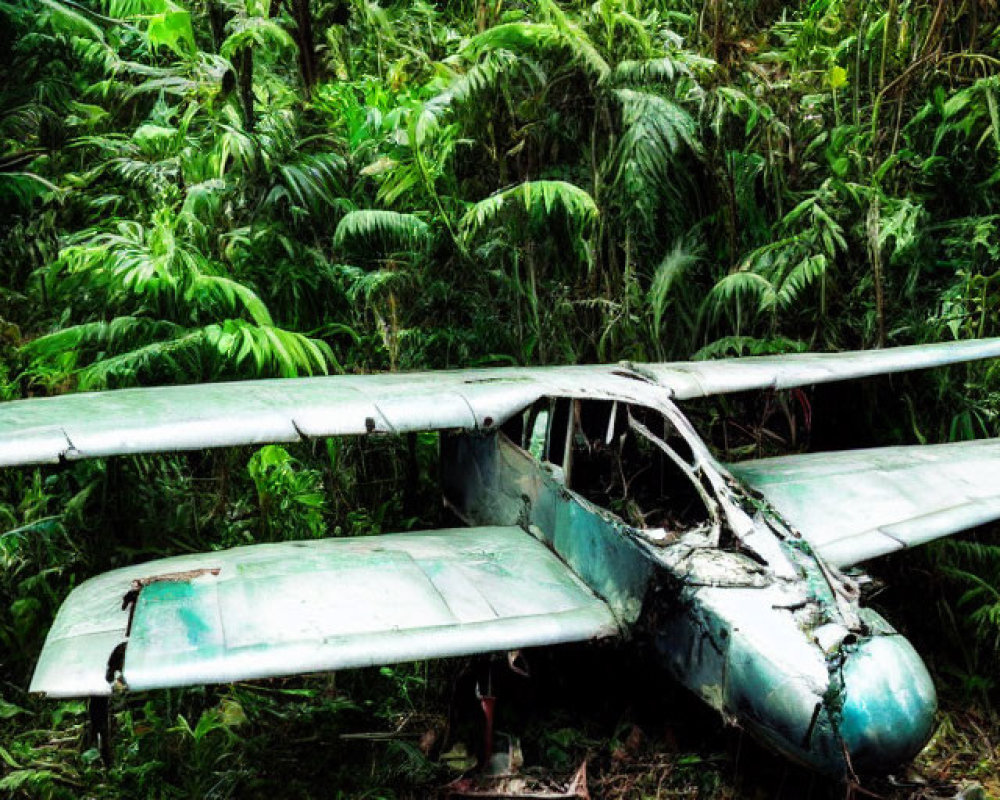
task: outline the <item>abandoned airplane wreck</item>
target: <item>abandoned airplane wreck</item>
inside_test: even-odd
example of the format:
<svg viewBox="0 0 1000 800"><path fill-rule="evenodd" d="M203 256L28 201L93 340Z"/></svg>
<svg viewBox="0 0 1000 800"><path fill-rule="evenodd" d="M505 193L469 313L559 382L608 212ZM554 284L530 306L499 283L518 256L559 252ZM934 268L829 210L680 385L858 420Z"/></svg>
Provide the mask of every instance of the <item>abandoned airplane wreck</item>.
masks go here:
<svg viewBox="0 0 1000 800"><path fill-rule="evenodd" d="M873 352L764 358L708 363L484 370L252 382L130 390L12 402L0 406L0 466L344 435L386 435L439 430L443 498L471 528L257 545L146 562L97 576L72 591L52 626L30 689L54 697L106 697L115 692L232 681L621 636L645 638L673 676L730 720L794 761L833 776L888 770L915 755L932 733L936 701L933 683L912 645L875 612L860 605L858 583L840 568L1000 517L1000 492L991 480L1000 456L997 441L793 456L728 465L718 462L678 407L684 400L744 389L791 387L1000 355L1000 340L985 340Z"/></svg>

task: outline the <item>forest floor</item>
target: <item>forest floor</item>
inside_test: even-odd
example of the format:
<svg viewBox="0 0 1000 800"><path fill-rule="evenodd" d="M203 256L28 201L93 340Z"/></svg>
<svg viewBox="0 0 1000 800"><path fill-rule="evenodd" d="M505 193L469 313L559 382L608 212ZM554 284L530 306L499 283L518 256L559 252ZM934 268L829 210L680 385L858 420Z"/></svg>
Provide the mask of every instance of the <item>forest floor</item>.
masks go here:
<svg viewBox="0 0 1000 800"><path fill-rule="evenodd" d="M945 688L936 735L910 767L896 775L862 779L853 786L825 779L790 764L725 722L628 644L596 643L527 651L528 678L511 670L505 660L458 659L170 693L128 695L113 701L115 765L106 771L83 743L83 706L63 707L66 716L47 731L21 732L21 746L34 736L35 776L45 769L51 779L24 783L26 796L115 796L292 798L415 798L448 796L447 785L469 767L482 742L482 720L475 691L488 685L496 698L496 750L507 751L511 735L518 739L523 776L543 777L547 786L564 785L585 761L591 799L622 800L626 798L786 799L881 798L892 800L1000 797L1000 720L994 712L959 702ZM165 730L161 722L173 714L179 723Z"/></svg>

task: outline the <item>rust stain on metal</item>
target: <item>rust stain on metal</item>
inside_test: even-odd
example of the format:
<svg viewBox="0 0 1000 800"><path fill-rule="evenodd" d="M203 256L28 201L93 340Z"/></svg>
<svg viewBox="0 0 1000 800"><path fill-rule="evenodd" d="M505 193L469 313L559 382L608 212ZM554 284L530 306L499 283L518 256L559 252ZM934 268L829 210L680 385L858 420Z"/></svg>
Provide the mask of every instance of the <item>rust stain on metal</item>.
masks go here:
<svg viewBox="0 0 1000 800"><path fill-rule="evenodd" d="M205 575L211 575L216 576L220 574L221 569L217 567L213 568L202 568L155 575L143 578L136 579L132 581L132 590L138 590L153 583L166 582L186 582Z"/></svg>

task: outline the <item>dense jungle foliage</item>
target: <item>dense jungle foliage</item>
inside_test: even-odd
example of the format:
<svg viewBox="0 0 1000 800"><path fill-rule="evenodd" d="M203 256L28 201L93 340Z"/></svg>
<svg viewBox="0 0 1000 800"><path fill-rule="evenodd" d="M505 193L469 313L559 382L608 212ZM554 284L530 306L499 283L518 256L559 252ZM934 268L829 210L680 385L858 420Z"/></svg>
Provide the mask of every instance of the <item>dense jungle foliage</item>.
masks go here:
<svg viewBox="0 0 1000 800"><path fill-rule="evenodd" d="M365 0L0 0L0 399L137 385L457 366L681 359L883 346L1000 334L1000 10L994 0L671 0L376 2ZM406 504L392 444L356 440L90 462L64 468L6 470L0 484L0 794L31 797L420 797L455 775L457 736L435 742L461 691L466 662L448 661L281 681L133 695L113 701L114 765L105 771L84 735L85 705L28 697L29 677L53 613L72 586L101 571L155 556L282 539L371 533L437 523L433 436L416 443L425 493ZM803 775L734 732L626 648L567 648L533 655L536 689L503 723L522 738L526 763L568 773L586 758L594 797L840 797L845 789ZM865 785L885 797L952 797L970 779L999 796L1000 547L994 530L985 530L880 564L875 603L911 637L934 672L942 698L940 729L909 775ZM867 383L812 399L812 425L833 444L943 441L997 435L1000 382L988 364ZM783 452L810 444L801 398L734 398L698 411L708 426L740 421L745 452Z"/></svg>

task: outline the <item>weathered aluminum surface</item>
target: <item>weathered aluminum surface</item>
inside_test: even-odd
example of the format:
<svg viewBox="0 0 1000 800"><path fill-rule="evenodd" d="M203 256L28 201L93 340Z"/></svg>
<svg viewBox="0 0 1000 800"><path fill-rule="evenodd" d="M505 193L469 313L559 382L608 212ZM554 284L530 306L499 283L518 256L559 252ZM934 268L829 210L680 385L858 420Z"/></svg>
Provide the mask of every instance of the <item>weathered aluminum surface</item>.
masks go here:
<svg viewBox="0 0 1000 800"><path fill-rule="evenodd" d="M543 395L610 397L628 394L629 370L657 382L668 395L680 400L749 389L789 387L1000 356L1000 338L836 354L812 354L645 365L483 369L403 374L354 375L133 389L22 400L0 404L0 467L114 455L292 441L306 437L456 428L492 428Z"/></svg>
<svg viewBox="0 0 1000 800"><path fill-rule="evenodd" d="M839 566L848 566L1000 518L1000 440L993 439L938 445L893 447L788 456L727 465L731 472L761 494L796 527L824 559Z"/></svg>
<svg viewBox="0 0 1000 800"><path fill-rule="evenodd" d="M669 574L656 616L654 643L669 671L710 705L732 717L755 736L793 760L824 772L843 775L850 769L879 771L889 769L914 756L927 741L933 726L936 698L932 680L912 646L871 610L856 607L858 622L841 615L810 554L792 549L803 572L799 580L782 580L738 553L703 548L693 541L690 553L685 553L686 542L662 549L661 558ZM830 627L840 628L838 637L829 639ZM726 578L718 578L721 565Z"/></svg>
<svg viewBox="0 0 1000 800"><path fill-rule="evenodd" d="M365 666L588 639L615 634L619 628L611 611L546 547L517 527L485 527L247 546L210 553L163 559L106 573L77 587L60 609L36 669L30 690L57 696L109 695L115 685L134 690L221 682ZM136 580L141 581L129 630L130 609L122 601ZM124 662L109 672L109 657L125 641Z"/></svg>

